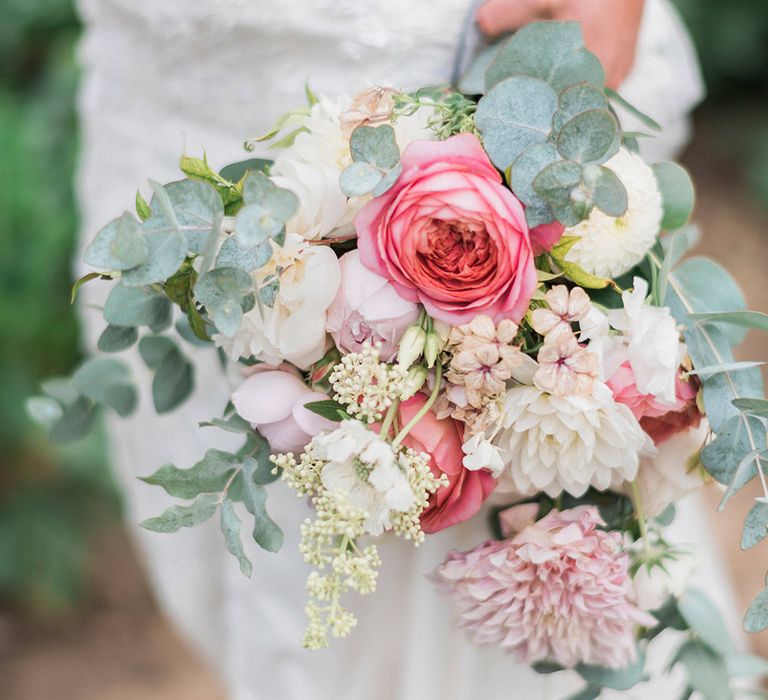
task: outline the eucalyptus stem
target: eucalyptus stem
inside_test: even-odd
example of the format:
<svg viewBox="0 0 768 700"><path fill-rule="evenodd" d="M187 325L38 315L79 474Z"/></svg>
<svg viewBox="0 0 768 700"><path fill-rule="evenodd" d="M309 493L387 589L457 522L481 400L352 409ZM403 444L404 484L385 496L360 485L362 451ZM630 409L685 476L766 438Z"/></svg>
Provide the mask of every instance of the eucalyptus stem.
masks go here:
<svg viewBox="0 0 768 700"><path fill-rule="evenodd" d="M380 437L383 438L388 434L391 427L396 416L398 408L399 408L400 400L396 399L389 408L383 420L380 431Z"/></svg>
<svg viewBox="0 0 768 700"><path fill-rule="evenodd" d="M644 548L647 552L649 548L648 532L647 525L643 508L642 499L640 495L636 480L631 481L631 490L632 500L639 527Z"/></svg>
<svg viewBox="0 0 768 700"><path fill-rule="evenodd" d="M438 363L435 369L435 375L434 386L430 395L427 400L421 408L396 436L393 441L392 447L395 451L413 427L425 416L437 399L441 387L442 379L442 366Z"/></svg>

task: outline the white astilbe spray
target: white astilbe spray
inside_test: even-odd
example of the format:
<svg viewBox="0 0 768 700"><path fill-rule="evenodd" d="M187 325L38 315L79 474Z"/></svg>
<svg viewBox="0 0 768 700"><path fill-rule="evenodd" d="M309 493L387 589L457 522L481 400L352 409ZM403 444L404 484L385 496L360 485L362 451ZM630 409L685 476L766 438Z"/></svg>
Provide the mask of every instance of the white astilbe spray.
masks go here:
<svg viewBox="0 0 768 700"><path fill-rule="evenodd" d="M428 455L405 449L395 452L390 444L357 420L342 421L338 430L314 437L297 461L293 455L277 455L272 458L283 479L301 496L310 495L317 514L314 520L308 518L302 526L300 549L306 562L316 568L308 577L307 588L310 600L305 608L308 618L303 645L309 649L328 647L328 634L338 638L347 636L356 624L356 617L339 603L341 596L351 590L366 595L375 590L380 561L375 544L360 547L357 540L367 534L377 535L389 530L418 545L424 538L419 519L428 504L430 495L447 482L444 475L440 480L431 473Z"/></svg>

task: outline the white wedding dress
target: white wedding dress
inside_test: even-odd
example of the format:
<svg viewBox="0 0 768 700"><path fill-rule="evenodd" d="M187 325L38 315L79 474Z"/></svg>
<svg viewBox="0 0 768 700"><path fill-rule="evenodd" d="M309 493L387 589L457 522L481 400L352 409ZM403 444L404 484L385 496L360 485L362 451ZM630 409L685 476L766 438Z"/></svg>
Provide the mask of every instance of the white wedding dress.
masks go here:
<svg viewBox="0 0 768 700"><path fill-rule="evenodd" d="M218 671L235 700L438 700L513 698L555 700L583 685L573 674L538 675L497 650L475 648L453 627L451 606L434 591L425 576L451 548L468 549L489 536L483 517L430 538L420 549L395 539L381 546L383 566L376 594L353 601L360 623L349 639L334 642L331 649L312 653L301 650L306 569L297 550L298 525L307 513L305 502L278 482L269 488L268 508L287 535L282 553L271 555L246 542L255 567L252 580L243 577L225 547L216 521L170 536L143 532L136 524L173 503L166 493L137 480L168 461L187 468L210 446L232 446L229 436L195 426L198 422L221 414L231 388L210 351L184 349L200 358L195 397L178 412L157 418L146 394L135 418L110 423L114 463L125 494L126 517L162 609L181 632ZM83 153L78 178L84 242L109 220L131 206L138 186L147 194L147 178L163 181L180 178L177 165L180 154L201 155L204 148L215 166L244 158L242 140L263 133L278 115L301 102L306 81L318 93L355 92L371 80L409 87L447 82L470 1L463 0L79 0L87 30L80 50L84 71L80 99ZM636 65L621 92L665 126L663 139L642 142L652 160L668 156L682 145L688 134L688 112L703 94L697 64L687 35L665 0L647 0ZM646 684L622 697L672 698L676 678ZM710 561L706 588L725 600L727 588ZM98 314L85 313L90 344L104 326ZM108 284L86 286L86 301L101 304ZM147 371L135 360L134 371L146 380ZM682 518L695 518L697 511L688 508Z"/></svg>

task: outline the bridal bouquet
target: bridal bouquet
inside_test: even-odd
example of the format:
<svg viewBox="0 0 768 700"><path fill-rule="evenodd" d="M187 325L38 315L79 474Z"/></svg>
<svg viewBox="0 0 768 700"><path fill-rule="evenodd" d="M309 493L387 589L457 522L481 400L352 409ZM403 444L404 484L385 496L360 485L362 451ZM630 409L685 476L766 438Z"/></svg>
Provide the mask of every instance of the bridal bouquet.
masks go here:
<svg viewBox="0 0 768 700"><path fill-rule="evenodd" d="M647 164L637 151L644 134L623 132L618 117L631 110L652 131L659 127L605 86L602 65L583 46L579 25L541 22L528 27L480 57L459 87L409 91L377 86L351 98L308 97L308 105L284 115L262 140L273 141L275 161L251 159L214 172L206 159L182 158L186 179L152 187L154 195L102 228L84 254L93 271L76 284L99 278L114 285L102 311L107 324L97 344L103 355L87 360L70 379L49 381L29 407L58 440L83 435L100 404L126 416L136 407L137 393L127 365L109 355L135 345L153 375L152 396L158 413L173 410L192 393L194 367L172 335L194 344L214 344L237 380L228 407L206 426L243 434L243 447L234 453L211 449L191 468L164 465L146 480L187 501L142 524L159 533L196 525L218 513L226 544L247 576L252 570L240 537L241 519L249 512L255 541L269 552L280 549L284 535L265 509L266 485L278 479L312 504L314 515L301 526L301 551L308 565L305 646L314 650L350 633L357 620L343 604L346 593L373 594L381 562L375 542L381 537L400 537L418 545L432 534L474 518L490 518L489 538L469 551L448 553L432 577L474 642L499 646L543 673L575 668L588 683L580 698L595 698L603 687L627 689L643 679L646 644L668 627L681 631L682 642L672 662L686 667L689 686L710 698L730 697L729 676L765 672L762 661L736 654L717 612L700 591L685 589L691 554L668 543L663 534L678 499L713 479L724 485L723 503L756 476L766 491L746 517L742 546L751 548L768 534L768 495L764 473L768 409L756 362L734 362L731 349L750 327L768 329L766 315L744 310L744 298L726 271L704 258L680 259L696 237L689 226L694 190L683 168L671 162ZM745 616L748 631L768 627L768 591L761 592Z"/></svg>

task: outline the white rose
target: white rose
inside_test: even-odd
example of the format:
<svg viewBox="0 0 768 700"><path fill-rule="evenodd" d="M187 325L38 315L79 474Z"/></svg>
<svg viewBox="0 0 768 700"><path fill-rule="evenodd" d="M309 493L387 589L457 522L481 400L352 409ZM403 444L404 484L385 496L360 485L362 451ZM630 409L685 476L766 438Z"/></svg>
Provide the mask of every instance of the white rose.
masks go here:
<svg viewBox="0 0 768 700"><path fill-rule="evenodd" d="M679 597L685 592L687 582L696 565L696 560L692 553L685 550L676 550L673 557L664 558L661 564L647 565L641 564L633 579L635 598L638 607L649 612L659 609L667 600L670 596Z"/></svg>

